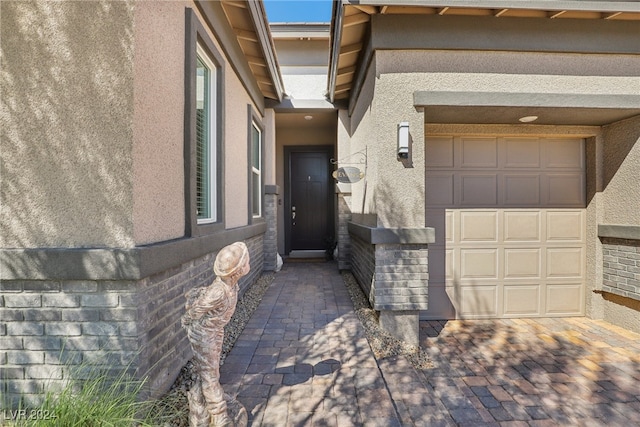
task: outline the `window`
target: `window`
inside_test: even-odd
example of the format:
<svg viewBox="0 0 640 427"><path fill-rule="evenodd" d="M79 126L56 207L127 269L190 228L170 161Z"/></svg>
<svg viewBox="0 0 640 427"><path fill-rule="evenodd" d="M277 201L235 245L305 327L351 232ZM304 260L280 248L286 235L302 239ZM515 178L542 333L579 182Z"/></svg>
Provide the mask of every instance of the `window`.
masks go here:
<svg viewBox="0 0 640 427"><path fill-rule="evenodd" d="M262 131L252 119L251 132L251 193L252 217L257 218L262 216Z"/></svg>
<svg viewBox="0 0 640 427"><path fill-rule="evenodd" d="M224 142L224 98L225 64L223 55L218 51L216 46L192 9L186 7L185 14L186 23L185 58L184 144L185 210L185 235L189 237L210 235L225 229L224 216Z"/></svg>
<svg viewBox="0 0 640 427"><path fill-rule="evenodd" d="M216 67L199 44L197 50L196 77L196 126L195 130L196 148L196 214L198 224L216 222L216 209L217 203L216 196L216 154L217 150L215 137L216 123L215 99L216 99L215 83Z"/></svg>

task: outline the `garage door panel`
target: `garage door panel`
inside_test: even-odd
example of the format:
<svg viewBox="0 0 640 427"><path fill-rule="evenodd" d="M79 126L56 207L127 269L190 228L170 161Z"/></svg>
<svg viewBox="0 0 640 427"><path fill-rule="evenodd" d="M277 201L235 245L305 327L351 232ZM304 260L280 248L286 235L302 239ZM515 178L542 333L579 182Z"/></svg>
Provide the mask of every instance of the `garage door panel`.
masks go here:
<svg viewBox="0 0 640 427"><path fill-rule="evenodd" d="M541 278L542 266L542 261L541 250L538 248L523 249L511 248L507 248L504 250L505 256L505 266L504 279L532 278Z"/></svg>
<svg viewBox="0 0 640 427"><path fill-rule="evenodd" d="M503 200L505 206L538 206L540 203L540 176L537 174L504 174L502 178L504 183L502 187L503 189Z"/></svg>
<svg viewBox="0 0 640 427"><path fill-rule="evenodd" d="M456 224L459 224L459 221L454 220L455 212L452 210L446 210L445 215L446 220L445 231L445 239L448 244L456 240L456 235L459 227L456 226Z"/></svg>
<svg viewBox="0 0 640 427"><path fill-rule="evenodd" d="M546 182L546 200L543 200L547 206L583 206L585 203L584 177L578 173L563 173L561 174L547 174L544 178Z"/></svg>
<svg viewBox="0 0 640 427"><path fill-rule="evenodd" d="M427 167L432 168L446 167L451 168L454 166L454 137L436 137L430 139L430 142L426 148L426 163Z"/></svg>
<svg viewBox="0 0 640 427"><path fill-rule="evenodd" d="M546 289L546 302L547 306L546 315L582 315L584 311L583 307L584 293L584 285L581 283L576 283L572 284L547 284Z"/></svg>
<svg viewBox="0 0 640 427"><path fill-rule="evenodd" d="M497 203L497 183L498 179L496 174L461 174L459 178L459 185L460 189L459 193L460 197L460 206L495 206Z"/></svg>
<svg viewBox="0 0 640 427"><path fill-rule="evenodd" d="M462 279L477 278L486 278L497 279L498 275L498 249L490 248L484 249L460 249L460 255L461 271L460 278Z"/></svg>
<svg viewBox="0 0 640 427"><path fill-rule="evenodd" d="M584 168L584 140L577 138L549 138L544 140L545 154L545 160L544 164L546 168L571 168L580 170Z"/></svg>
<svg viewBox="0 0 640 427"><path fill-rule="evenodd" d="M554 241L573 241L580 242L585 239L585 214L583 210L577 211L573 210L571 211L552 211L547 213L547 240Z"/></svg>
<svg viewBox="0 0 640 427"><path fill-rule="evenodd" d="M491 286L460 286L460 293L459 317L476 317L497 317L499 313L498 308L499 290L496 284Z"/></svg>
<svg viewBox="0 0 640 427"><path fill-rule="evenodd" d="M584 266L583 268L584 250L580 246L579 248L547 248L547 252L546 256L547 262L547 278L581 278L583 275Z"/></svg>
<svg viewBox="0 0 640 427"><path fill-rule="evenodd" d="M504 211L504 238L505 242L541 242L541 211Z"/></svg>
<svg viewBox="0 0 640 427"><path fill-rule="evenodd" d="M498 145L497 138L491 138L481 137L477 138L473 137L460 137L461 161L461 168L497 168L497 153Z"/></svg>
<svg viewBox="0 0 640 427"><path fill-rule="evenodd" d="M451 282L455 280L455 267L457 258L457 254L455 250L450 248L444 251L445 255L445 278L446 282Z"/></svg>
<svg viewBox="0 0 640 427"><path fill-rule="evenodd" d="M498 240L498 220L496 211L460 211L460 242L486 241L497 242Z"/></svg>
<svg viewBox="0 0 640 427"><path fill-rule="evenodd" d="M536 138L504 138L504 166L507 168L540 168L540 141Z"/></svg>
<svg viewBox="0 0 640 427"><path fill-rule="evenodd" d="M543 313L541 301L541 285L530 284L528 285L504 286L504 313L505 317L522 317L539 316Z"/></svg>

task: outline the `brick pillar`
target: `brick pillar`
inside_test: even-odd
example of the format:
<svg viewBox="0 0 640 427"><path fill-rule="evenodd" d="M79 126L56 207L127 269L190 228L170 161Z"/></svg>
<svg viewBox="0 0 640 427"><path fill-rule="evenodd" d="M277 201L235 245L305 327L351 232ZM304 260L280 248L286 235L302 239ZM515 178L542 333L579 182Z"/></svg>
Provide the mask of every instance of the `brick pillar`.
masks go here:
<svg viewBox="0 0 640 427"><path fill-rule="evenodd" d="M380 325L392 335L413 345L418 345L419 311L428 309L428 244L434 242L435 234L433 228L392 228L372 227L352 222L347 225L352 240L352 272L367 295L373 309L380 312Z"/></svg>
<svg viewBox="0 0 640 427"><path fill-rule="evenodd" d="M351 197L351 193L345 193L339 192L337 197L338 201L338 233L337 237L338 247L338 268L341 270L351 270L351 241L348 229L348 224L352 217L350 208L346 199Z"/></svg>
<svg viewBox="0 0 640 427"><path fill-rule="evenodd" d="M279 192L279 186L275 185L267 185L265 188L264 215L267 225L267 229L264 238L264 270L269 271L273 271L276 269L277 247L277 204Z"/></svg>

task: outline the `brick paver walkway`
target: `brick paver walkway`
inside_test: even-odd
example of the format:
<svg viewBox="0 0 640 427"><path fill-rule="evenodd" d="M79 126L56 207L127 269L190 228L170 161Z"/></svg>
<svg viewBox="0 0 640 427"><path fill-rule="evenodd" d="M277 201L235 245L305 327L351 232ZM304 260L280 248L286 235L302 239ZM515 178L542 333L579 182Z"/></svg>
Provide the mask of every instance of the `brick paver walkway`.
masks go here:
<svg viewBox="0 0 640 427"><path fill-rule="evenodd" d="M342 280L334 263L285 264L220 370L226 392L237 395L250 413L250 425L257 426L591 426L640 426L640 336L607 323L583 318L421 322L421 340L435 364L431 369L417 371L401 356L376 361L369 347Z"/></svg>
<svg viewBox="0 0 640 427"><path fill-rule="evenodd" d="M236 394L238 399L248 410L250 425L279 427L288 426L376 426L385 427L400 426L394 406L372 352L365 337L363 328L356 315L342 278L333 263L286 263L278 274L221 368L221 382L227 393Z"/></svg>

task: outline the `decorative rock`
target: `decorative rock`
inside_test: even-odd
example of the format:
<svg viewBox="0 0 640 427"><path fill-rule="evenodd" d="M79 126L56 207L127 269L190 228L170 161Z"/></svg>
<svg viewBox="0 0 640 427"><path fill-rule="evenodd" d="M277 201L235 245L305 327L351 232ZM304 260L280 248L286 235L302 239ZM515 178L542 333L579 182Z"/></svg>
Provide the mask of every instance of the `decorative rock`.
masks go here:
<svg viewBox="0 0 640 427"><path fill-rule="evenodd" d="M219 369L224 337L224 328L230 320L236 308L238 289L238 280L250 271L248 249L244 243L236 242L220 250L214 264L214 271L217 276L210 286L193 289L186 293L186 312L182 318L182 326L186 329L194 354L194 370L199 374L188 393L189 409L189 423L191 427L217 427L221 426L246 427L248 418L246 409L232 397L224 393L219 381L220 377Z"/></svg>

